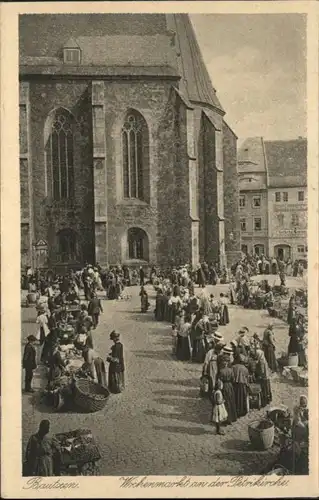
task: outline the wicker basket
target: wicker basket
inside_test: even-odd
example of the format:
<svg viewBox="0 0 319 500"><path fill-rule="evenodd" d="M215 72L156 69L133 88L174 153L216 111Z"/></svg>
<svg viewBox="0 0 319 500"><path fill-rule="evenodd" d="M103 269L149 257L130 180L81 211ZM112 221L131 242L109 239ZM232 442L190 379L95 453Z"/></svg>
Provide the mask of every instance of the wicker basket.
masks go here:
<svg viewBox="0 0 319 500"><path fill-rule="evenodd" d="M260 450L266 450L270 448L273 444L274 438L274 423L269 420L258 420L253 422L248 425L248 432L251 443L255 449ZM264 428L260 428L260 424L265 424Z"/></svg>
<svg viewBox="0 0 319 500"><path fill-rule="evenodd" d="M87 412L95 412L100 410L104 408L110 393L109 393L108 389L96 383L86 379L79 379L75 381L74 388L74 404L83 410Z"/></svg>

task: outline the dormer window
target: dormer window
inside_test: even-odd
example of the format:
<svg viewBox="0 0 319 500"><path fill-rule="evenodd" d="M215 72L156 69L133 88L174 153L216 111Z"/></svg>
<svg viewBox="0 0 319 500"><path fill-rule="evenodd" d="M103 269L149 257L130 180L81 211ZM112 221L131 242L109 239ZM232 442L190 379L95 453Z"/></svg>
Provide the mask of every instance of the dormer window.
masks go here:
<svg viewBox="0 0 319 500"><path fill-rule="evenodd" d="M64 63L69 64L80 64L81 60L81 53L80 49L72 49L66 48L68 49L64 49Z"/></svg>
<svg viewBox="0 0 319 500"><path fill-rule="evenodd" d="M63 48L63 59L65 64L77 65L81 63L81 50L76 40L72 39L70 39L65 45Z"/></svg>

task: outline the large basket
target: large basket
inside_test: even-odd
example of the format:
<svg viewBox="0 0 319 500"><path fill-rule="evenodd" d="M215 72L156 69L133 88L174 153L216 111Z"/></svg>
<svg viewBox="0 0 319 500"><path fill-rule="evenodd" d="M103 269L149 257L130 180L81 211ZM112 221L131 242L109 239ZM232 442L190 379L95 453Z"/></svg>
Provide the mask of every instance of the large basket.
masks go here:
<svg viewBox="0 0 319 500"><path fill-rule="evenodd" d="M98 446L93 436L91 431L87 429L76 429L78 430L62 433L56 434L55 437L59 442L61 446L60 461L62 466L68 466L76 464L84 464L90 462L95 462L101 458L101 454ZM75 448L73 446L70 451L66 449L62 446L65 439L76 438L78 439L82 437L86 438L83 443L77 445Z"/></svg>
<svg viewBox="0 0 319 500"><path fill-rule="evenodd" d="M99 411L105 407L108 398L110 393L109 393L108 389L90 380L86 379L79 379L75 381L74 388L74 402L76 406L89 413Z"/></svg>
<svg viewBox="0 0 319 500"><path fill-rule="evenodd" d="M265 420L258 420L251 422L248 426L248 433L251 443L255 449L260 450L266 450L270 448L273 444L274 438L274 424L272 421L264 419ZM260 428L261 425L267 428Z"/></svg>

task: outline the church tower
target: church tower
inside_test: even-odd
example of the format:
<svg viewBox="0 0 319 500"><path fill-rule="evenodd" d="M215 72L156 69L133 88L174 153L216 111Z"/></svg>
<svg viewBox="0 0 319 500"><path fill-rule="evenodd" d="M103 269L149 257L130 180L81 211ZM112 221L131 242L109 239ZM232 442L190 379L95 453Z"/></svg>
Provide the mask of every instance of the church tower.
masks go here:
<svg viewBox="0 0 319 500"><path fill-rule="evenodd" d="M225 114L208 74L188 14L63 14L53 15L20 15L20 171L21 193L21 246L22 264L37 267L80 267L86 262L99 262L102 266L123 263L130 265L166 265L217 261L229 265L239 256L240 244L238 212L238 195L236 137L224 120Z"/></svg>

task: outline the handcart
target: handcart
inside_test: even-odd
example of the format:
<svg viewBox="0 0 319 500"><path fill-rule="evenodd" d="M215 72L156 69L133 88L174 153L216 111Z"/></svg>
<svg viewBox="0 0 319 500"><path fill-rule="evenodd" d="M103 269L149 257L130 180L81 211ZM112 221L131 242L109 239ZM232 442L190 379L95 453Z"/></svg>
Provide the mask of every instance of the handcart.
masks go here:
<svg viewBox="0 0 319 500"><path fill-rule="evenodd" d="M58 443L59 447L59 452L56 456L54 465L55 471L55 475L64 476L77 476L81 475L88 476L92 476L99 475L99 470L98 463L101 458L101 454L99 448L91 430L87 429L77 429L77 430L56 434L54 437Z"/></svg>

